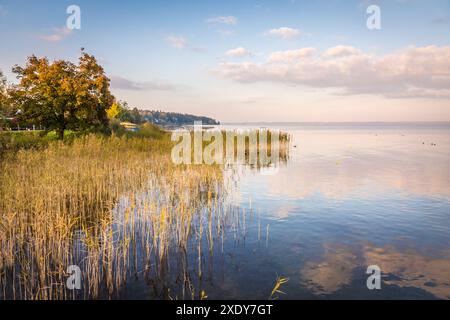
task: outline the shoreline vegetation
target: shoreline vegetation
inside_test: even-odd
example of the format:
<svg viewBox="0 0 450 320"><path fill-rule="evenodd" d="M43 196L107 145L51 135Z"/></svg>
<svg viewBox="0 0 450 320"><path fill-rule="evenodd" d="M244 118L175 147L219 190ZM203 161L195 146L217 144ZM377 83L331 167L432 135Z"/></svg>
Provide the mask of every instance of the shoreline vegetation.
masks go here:
<svg viewBox="0 0 450 320"><path fill-rule="evenodd" d="M194 281L202 278L202 257L219 246L229 228L237 232L242 214L237 207L227 206L224 168L217 165L174 165L169 154L173 144L168 133L154 126L142 137L142 133L128 133L122 136L83 135L62 141L36 137L45 141L39 146L7 153L1 161L0 194L0 298L5 299L68 299L119 298L127 282L137 272L154 285L154 299L201 299L204 294ZM199 256L194 274L180 268L176 273L184 279L181 286L166 279L170 263L175 260L182 265L193 256ZM76 295L65 287L69 265L79 266L82 271L82 289Z"/></svg>
<svg viewBox="0 0 450 320"><path fill-rule="evenodd" d="M29 300L121 298L128 283L139 278L151 288L151 299L204 299L207 295L202 288L206 256L223 253L223 242L228 231L235 235L245 231L245 213L227 201L230 183L227 178L229 168L224 165L175 165L170 153L174 145L170 132L150 122L151 118L161 125L184 119L173 119L174 114L147 114L147 118L137 121L140 129L134 132L126 130L120 123L138 111L115 99L109 91L109 80L93 56L82 52L78 65L63 60L50 62L45 58L30 57L25 67L14 66L13 70L18 76L19 84L9 85L2 79L0 91L0 113L9 117L15 117L20 124L44 127L43 131L0 131L0 299L25 299ZM70 290L66 284L74 265L81 271L80 290ZM272 153L269 132L269 147L262 151L257 141L245 140L245 154L247 160L252 149L268 154ZM288 158L289 135L280 133L280 164ZM215 125L216 120L207 120L206 124ZM203 149L210 143L204 142Z"/></svg>

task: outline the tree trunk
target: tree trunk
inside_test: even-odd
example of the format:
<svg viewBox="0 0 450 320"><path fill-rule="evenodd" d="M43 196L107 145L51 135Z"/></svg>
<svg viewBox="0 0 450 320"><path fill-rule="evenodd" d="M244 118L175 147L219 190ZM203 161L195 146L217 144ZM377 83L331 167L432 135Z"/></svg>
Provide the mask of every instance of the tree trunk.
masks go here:
<svg viewBox="0 0 450 320"><path fill-rule="evenodd" d="M58 138L59 140L63 140L64 138L64 134L66 127L66 123L63 112L60 116L59 114L58 123L58 128L56 129L57 131Z"/></svg>
<svg viewBox="0 0 450 320"><path fill-rule="evenodd" d="M64 138L64 130L65 132L64 128L58 128L57 131L58 138L59 140L63 140Z"/></svg>

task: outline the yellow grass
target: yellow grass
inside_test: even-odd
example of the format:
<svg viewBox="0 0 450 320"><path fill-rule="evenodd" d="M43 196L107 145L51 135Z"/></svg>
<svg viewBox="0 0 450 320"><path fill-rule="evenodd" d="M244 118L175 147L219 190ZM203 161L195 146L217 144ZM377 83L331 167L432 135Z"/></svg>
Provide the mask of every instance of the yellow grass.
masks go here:
<svg viewBox="0 0 450 320"><path fill-rule="evenodd" d="M0 166L0 299L31 299L114 298L119 296L128 279L141 271L145 275L153 274L163 279L166 273L171 252L179 252L182 275L182 297L172 297L166 288L164 298L184 298L186 294L192 298L205 299L206 294L194 285L187 271L186 252L191 251L188 247L194 243L198 254L198 278L202 277L201 259L204 250L212 251L215 236L223 238L224 226L232 212L223 206L223 199L226 195L222 167L209 165L175 166L170 159L171 142L167 139L129 138L88 136L74 140L70 145L56 142L41 150L24 150L3 156ZM67 268L71 265L78 265L82 271L82 290L77 294L66 288ZM209 244L203 248L202 241Z"/></svg>

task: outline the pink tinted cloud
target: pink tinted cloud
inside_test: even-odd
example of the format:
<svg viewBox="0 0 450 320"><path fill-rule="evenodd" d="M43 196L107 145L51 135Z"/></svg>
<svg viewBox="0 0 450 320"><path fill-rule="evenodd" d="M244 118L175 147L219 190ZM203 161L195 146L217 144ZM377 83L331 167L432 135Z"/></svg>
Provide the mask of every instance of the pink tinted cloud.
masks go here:
<svg viewBox="0 0 450 320"><path fill-rule="evenodd" d="M337 46L318 53L314 48L304 48L297 50L274 52L263 63L244 62L240 63L226 62L222 63L215 68L215 73L224 78L246 83L263 82L274 82L303 85L318 88L332 88L336 94L373 94L393 98L412 98L419 97L445 99L450 98L450 46L409 47L389 54L379 56L363 52L354 47L346 46Z"/></svg>

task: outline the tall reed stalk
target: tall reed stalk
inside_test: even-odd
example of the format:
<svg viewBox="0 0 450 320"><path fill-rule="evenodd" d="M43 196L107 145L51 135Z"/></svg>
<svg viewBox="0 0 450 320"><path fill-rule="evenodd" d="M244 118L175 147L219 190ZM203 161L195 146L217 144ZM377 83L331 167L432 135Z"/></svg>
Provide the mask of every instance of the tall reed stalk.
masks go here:
<svg viewBox="0 0 450 320"><path fill-rule="evenodd" d="M0 167L0 299L69 299L118 298L129 280L143 275L154 287L165 294L160 298L202 298L201 288L190 277L187 254L197 247L199 279L202 275L202 260L205 250L213 251L215 238L224 238L225 227L232 219L239 219L239 214L225 204L226 189L222 167L211 165L175 166L170 159L171 142L167 139L159 139L115 137L104 138L92 135L74 140L71 144L56 142L38 150L24 150L4 155ZM169 287L165 282L171 259L179 255L182 284L181 296L172 296ZM77 265L82 271L82 290L74 292L66 288L67 267Z"/></svg>

